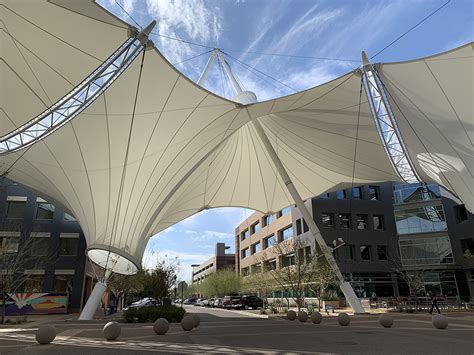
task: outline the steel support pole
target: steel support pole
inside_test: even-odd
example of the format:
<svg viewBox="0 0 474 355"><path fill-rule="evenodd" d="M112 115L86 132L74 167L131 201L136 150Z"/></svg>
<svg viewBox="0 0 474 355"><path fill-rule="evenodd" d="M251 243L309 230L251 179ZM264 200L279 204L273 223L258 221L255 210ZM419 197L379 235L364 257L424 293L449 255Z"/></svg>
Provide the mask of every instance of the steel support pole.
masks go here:
<svg viewBox="0 0 474 355"><path fill-rule="evenodd" d="M202 86L205 81L206 81L210 68L212 65L215 59L216 55L216 50L213 50L203 71L200 77L197 82L198 85Z"/></svg>
<svg viewBox="0 0 474 355"><path fill-rule="evenodd" d="M340 288L346 298L354 313L357 314L366 313L360 301L357 297L352 287L349 282L345 281L343 276L332 254L332 250L327 246L311 214L305 204L273 147L262 127L258 119L253 119L252 122L259 136L278 172L288 190L295 202L295 203L307 224L310 231L314 237L326 259L328 263L335 273L340 283Z"/></svg>

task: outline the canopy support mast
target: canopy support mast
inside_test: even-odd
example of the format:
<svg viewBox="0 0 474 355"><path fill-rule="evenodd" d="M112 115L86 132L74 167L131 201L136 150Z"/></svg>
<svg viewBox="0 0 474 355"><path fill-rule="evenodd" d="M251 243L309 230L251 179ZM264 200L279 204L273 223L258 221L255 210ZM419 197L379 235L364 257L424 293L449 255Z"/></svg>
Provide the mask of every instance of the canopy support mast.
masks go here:
<svg viewBox="0 0 474 355"><path fill-rule="evenodd" d="M408 154L393 113L386 95L385 90L375 67L369 60L365 52L362 50L362 78L367 98L370 104L372 114L382 143L395 171L405 183L418 183L421 181Z"/></svg>
<svg viewBox="0 0 474 355"><path fill-rule="evenodd" d="M258 135L262 141L265 148L276 168L280 176L284 182L297 207L301 213L308 226L310 231L318 244L328 263L335 273L340 283L340 288L354 312L357 314L366 313L360 301L357 297L352 287L349 282L345 281L343 276L332 254L332 250L327 246L313 218L292 181L257 118L252 121ZM235 78L229 66L223 57L219 49L216 49L217 56L222 63L223 67L233 86L237 94L233 99L242 104L249 104L257 102L257 98L253 92L243 91Z"/></svg>

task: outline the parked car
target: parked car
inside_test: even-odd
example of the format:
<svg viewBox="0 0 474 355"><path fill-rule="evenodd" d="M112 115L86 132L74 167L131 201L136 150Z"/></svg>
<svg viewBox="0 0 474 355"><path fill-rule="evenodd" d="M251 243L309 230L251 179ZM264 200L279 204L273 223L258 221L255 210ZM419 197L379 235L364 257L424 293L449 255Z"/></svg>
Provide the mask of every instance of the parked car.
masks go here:
<svg viewBox="0 0 474 355"><path fill-rule="evenodd" d="M213 303L212 306L214 308L222 308L222 304L223 300L222 298L216 298Z"/></svg>
<svg viewBox="0 0 474 355"><path fill-rule="evenodd" d="M152 298L144 298L140 300L132 303L127 307L123 309L126 310L127 310L131 308L141 308L146 307L159 305L159 302L156 300Z"/></svg>
<svg viewBox="0 0 474 355"><path fill-rule="evenodd" d="M224 309L238 309L242 307L241 302L241 296L225 296L222 303Z"/></svg>
<svg viewBox="0 0 474 355"><path fill-rule="evenodd" d="M206 303L206 307L212 307L215 300L215 298L211 298L210 300L209 298L207 305Z"/></svg>
<svg viewBox="0 0 474 355"><path fill-rule="evenodd" d="M263 308L263 300L260 298L256 296L243 296L241 299L241 304L243 309L247 309L252 308L252 309Z"/></svg>
<svg viewBox="0 0 474 355"><path fill-rule="evenodd" d="M187 305L192 305L196 304L197 300L196 298L190 298L186 299L183 303Z"/></svg>
<svg viewBox="0 0 474 355"><path fill-rule="evenodd" d="M205 299L202 299L200 303L200 307L201 306L205 307L209 305L209 300Z"/></svg>

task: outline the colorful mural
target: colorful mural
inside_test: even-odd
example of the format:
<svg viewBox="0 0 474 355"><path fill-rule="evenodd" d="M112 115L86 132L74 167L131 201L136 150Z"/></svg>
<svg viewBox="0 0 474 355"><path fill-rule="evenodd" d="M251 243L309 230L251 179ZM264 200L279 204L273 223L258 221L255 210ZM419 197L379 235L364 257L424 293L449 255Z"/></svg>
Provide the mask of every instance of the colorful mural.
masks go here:
<svg viewBox="0 0 474 355"><path fill-rule="evenodd" d="M20 293L8 294L6 301L6 315L25 314L63 314L67 313L68 299L68 295L67 291L62 293Z"/></svg>

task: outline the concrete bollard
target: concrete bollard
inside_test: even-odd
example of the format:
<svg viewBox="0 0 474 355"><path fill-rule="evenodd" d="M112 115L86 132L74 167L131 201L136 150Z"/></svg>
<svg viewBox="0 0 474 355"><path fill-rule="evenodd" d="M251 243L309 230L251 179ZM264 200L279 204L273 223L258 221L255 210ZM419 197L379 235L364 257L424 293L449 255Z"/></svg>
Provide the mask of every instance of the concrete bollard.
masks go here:
<svg viewBox="0 0 474 355"><path fill-rule="evenodd" d="M49 344L55 339L56 335L56 330L53 326L49 325L41 325L36 332L35 337L38 344L44 345Z"/></svg>
<svg viewBox="0 0 474 355"><path fill-rule="evenodd" d="M314 311L311 316L311 321L315 324L320 324L322 321L322 316L320 312L316 311Z"/></svg>
<svg viewBox="0 0 474 355"><path fill-rule="evenodd" d="M435 328L440 329L446 329L448 326L448 322L447 318L443 315L439 314L437 314L432 317L432 323Z"/></svg>
<svg viewBox="0 0 474 355"><path fill-rule="evenodd" d="M388 314L382 314L381 316L380 314L379 321L380 325L381 325L386 328L390 328L393 326L394 320L393 316L392 316Z"/></svg>
<svg viewBox="0 0 474 355"><path fill-rule="evenodd" d="M350 316L346 313L343 312L343 313L338 314L337 318L340 325L343 326L348 326L350 323Z"/></svg>
<svg viewBox="0 0 474 355"><path fill-rule="evenodd" d="M165 335L168 331L170 327L168 322L167 319L163 318L159 318L154 322L153 327L154 332L158 335Z"/></svg>
<svg viewBox="0 0 474 355"><path fill-rule="evenodd" d="M293 321L295 320L297 316L295 311L291 310L288 310L286 315L288 320Z"/></svg>
<svg viewBox="0 0 474 355"><path fill-rule="evenodd" d="M308 318L308 314L304 311L300 311L298 314L298 320L301 322L306 322Z"/></svg>
<svg viewBox="0 0 474 355"><path fill-rule="evenodd" d="M119 323L114 321L111 321L106 324L103 328L103 336L105 339L110 341L115 340L120 336L121 331L121 327Z"/></svg>
<svg viewBox="0 0 474 355"><path fill-rule="evenodd" d="M184 331L190 331L194 328L195 322L194 318L192 315L188 315L184 317L181 322L181 326Z"/></svg>

